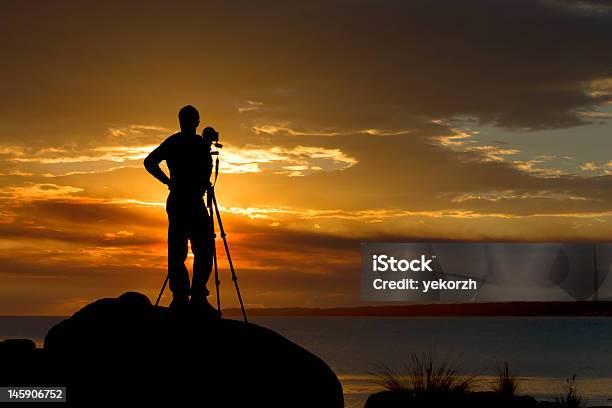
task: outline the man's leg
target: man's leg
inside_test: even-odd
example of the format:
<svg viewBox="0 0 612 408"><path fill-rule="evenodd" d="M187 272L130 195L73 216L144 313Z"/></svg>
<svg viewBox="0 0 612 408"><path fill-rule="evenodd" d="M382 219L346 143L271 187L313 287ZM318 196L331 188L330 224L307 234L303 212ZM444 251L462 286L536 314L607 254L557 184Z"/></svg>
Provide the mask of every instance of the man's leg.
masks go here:
<svg viewBox="0 0 612 408"><path fill-rule="evenodd" d="M193 228L190 232L191 246L194 255L193 274L191 293L191 297L194 302L204 301L209 294L209 292L206 286L212 271L213 251L213 239L210 218L204 206L202 210L197 213Z"/></svg>
<svg viewBox="0 0 612 408"><path fill-rule="evenodd" d="M184 223L177 216L169 216L168 239L168 269L170 288L173 294L173 298L180 302L187 301L189 292L189 278L188 271L184 263L187 257L188 245L188 232Z"/></svg>

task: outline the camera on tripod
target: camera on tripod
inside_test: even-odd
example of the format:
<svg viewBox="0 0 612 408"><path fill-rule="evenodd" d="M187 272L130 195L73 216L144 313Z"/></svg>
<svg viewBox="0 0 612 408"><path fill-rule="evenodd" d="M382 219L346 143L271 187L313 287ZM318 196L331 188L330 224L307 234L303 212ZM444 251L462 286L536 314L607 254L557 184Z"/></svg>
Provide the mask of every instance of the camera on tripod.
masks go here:
<svg viewBox="0 0 612 408"><path fill-rule="evenodd" d="M202 132L202 136L206 142L215 147L220 150L223 146L223 145L219 143L219 132L217 131L212 127L205 127Z"/></svg>

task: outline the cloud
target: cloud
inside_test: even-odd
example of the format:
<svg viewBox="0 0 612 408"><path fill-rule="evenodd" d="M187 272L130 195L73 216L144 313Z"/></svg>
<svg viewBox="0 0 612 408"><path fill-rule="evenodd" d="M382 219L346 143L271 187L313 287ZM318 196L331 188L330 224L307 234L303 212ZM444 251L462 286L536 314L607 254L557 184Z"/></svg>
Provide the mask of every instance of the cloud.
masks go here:
<svg viewBox="0 0 612 408"><path fill-rule="evenodd" d="M356 164L357 160L347 155L339 149L332 149L323 147L307 146L299 145L291 148L285 148L277 146L249 146L238 148L231 146L226 146L222 153L223 158L220 171L227 173L246 173L267 171L292 176L301 176L319 171L334 171L343 170Z"/></svg>
<svg viewBox="0 0 612 408"><path fill-rule="evenodd" d="M28 176L36 174L48 177L55 177L76 174L101 173L129 167L142 169L142 161L158 144L152 145L116 145L88 147L82 149L48 148L33 152L28 157L23 153L24 149L8 146L3 149L8 156L3 160L16 167L8 174ZM226 145L224 149L221 171L231 173L271 171L292 176L300 176L316 171L328 171L341 170L356 164L356 160L348 156L339 149L331 149L323 147L297 145L291 148L265 145L252 145L241 147ZM148 128L158 129L158 127L149 126ZM157 141L163 142L164 138Z"/></svg>
<svg viewBox="0 0 612 408"><path fill-rule="evenodd" d="M43 175L47 177L54 177L72 174L81 174L105 172L124 167L140 167L145 156L159 144L161 140L169 135L169 131L161 126L147 125L130 125L122 128L110 128L107 133L85 143L78 143L70 142L54 146L36 146L24 141L22 145L12 144L0 145L0 166L7 170L4 174L15 175Z"/></svg>
<svg viewBox="0 0 612 408"><path fill-rule="evenodd" d="M499 162L503 162L508 160L507 156L515 155L521 151L516 149L485 144L479 144L477 140L474 140L474 136L478 132L470 133L457 128L450 128L451 134L442 136L435 137L431 138L436 141L442 146L449 149L466 152L475 152L479 154L480 160L485 162L490 161Z"/></svg>
<svg viewBox="0 0 612 408"><path fill-rule="evenodd" d="M161 126L151 125L143 125L133 124L125 126L113 128L114 127L109 128L109 134L114 137L121 138L125 143L125 139L131 140L158 136L160 134L168 134L171 130L167 128Z"/></svg>
<svg viewBox="0 0 612 408"><path fill-rule="evenodd" d="M258 135L270 135L274 136L278 135L299 136L323 136L327 137L352 135L353 134L363 134L377 136L402 135L410 134L411 130L375 129L344 129L346 130L332 129L325 130L323 129L311 129L295 130L295 124L288 122L284 123L260 123L251 127L252 131Z"/></svg>
<svg viewBox="0 0 612 408"><path fill-rule="evenodd" d="M586 171L595 171L599 169L599 166L597 165L593 162L587 162L580 165L580 169Z"/></svg>
<svg viewBox="0 0 612 408"><path fill-rule="evenodd" d="M588 13L609 13L612 9L612 5L606 0L548 0L549 4L556 5L566 7L573 11L578 11Z"/></svg>
<svg viewBox="0 0 612 408"><path fill-rule="evenodd" d="M247 100L242 106L238 106L238 108L237 108L239 112L240 113L258 110L263 106L262 102L253 101L251 100Z"/></svg>
<svg viewBox="0 0 612 408"><path fill-rule="evenodd" d="M104 234L104 239L107 240L115 240L134 236L134 233L130 231L120 230L122 231L114 232L108 232Z"/></svg>
<svg viewBox="0 0 612 408"><path fill-rule="evenodd" d="M8 200L12 202L20 201L43 200L69 198L73 197L74 194L82 192L82 188L70 186L63 186L49 183L39 184L27 183L26 185L21 187L13 186L5 187L0 194L0 200Z"/></svg>
<svg viewBox="0 0 612 408"><path fill-rule="evenodd" d="M145 146L117 146L95 147L90 150L90 155L71 155L64 150L54 150L52 156L26 157L8 159L15 162L24 163L55 164L70 164L75 163L80 164L95 161L105 161L121 163L127 161L141 160L158 145L147 145Z"/></svg>

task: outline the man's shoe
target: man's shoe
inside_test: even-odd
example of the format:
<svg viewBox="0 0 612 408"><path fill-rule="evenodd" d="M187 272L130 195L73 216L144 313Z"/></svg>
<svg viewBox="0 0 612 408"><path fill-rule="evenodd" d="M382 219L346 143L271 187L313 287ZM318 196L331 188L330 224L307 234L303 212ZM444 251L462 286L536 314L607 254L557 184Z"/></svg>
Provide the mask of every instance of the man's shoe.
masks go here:
<svg viewBox="0 0 612 408"><path fill-rule="evenodd" d="M203 315L217 318L221 318L221 313L208 302L207 298L192 298L190 303L192 309L195 313Z"/></svg>

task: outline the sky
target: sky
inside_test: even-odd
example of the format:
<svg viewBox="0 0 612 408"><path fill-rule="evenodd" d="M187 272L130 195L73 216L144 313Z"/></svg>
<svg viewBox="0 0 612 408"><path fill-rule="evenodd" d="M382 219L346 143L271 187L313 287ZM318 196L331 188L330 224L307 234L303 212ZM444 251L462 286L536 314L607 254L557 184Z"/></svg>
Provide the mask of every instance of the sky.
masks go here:
<svg viewBox="0 0 612 408"><path fill-rule="evenodd" d="M135 289L154 299L164 279L166 264L166 215L163 209L168 190L144 171L142 162L147 153L178 129L177 110L189 103L200 109L202 124L219 129L223 146L217 194L245 301L248 307L324 307L360 305L360 242L461 241L612 241L612 8L604 1L372 1L291 1L203 1L127 2L111 1L3 2L0 6L0 277L0 315L69 314L93 300ZM223 304L237 305L226 267L222 269Z"/></svg>

